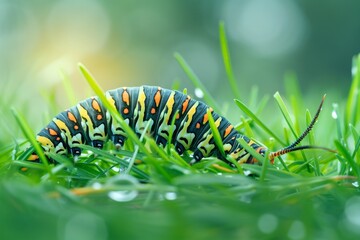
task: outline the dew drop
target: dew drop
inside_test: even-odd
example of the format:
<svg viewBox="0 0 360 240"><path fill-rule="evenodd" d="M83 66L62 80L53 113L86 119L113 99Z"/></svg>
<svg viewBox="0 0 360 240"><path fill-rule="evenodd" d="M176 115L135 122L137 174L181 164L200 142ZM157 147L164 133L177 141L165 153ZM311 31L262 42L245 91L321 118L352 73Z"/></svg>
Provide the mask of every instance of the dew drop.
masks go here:
<svg viewBox="0 0 360 240"><path fill-rule="evenodd" d="M130 201L136 198L138 194L138 192L135 188L135 186L139 183L137 179L132 176L123 174L115 176L108 181L106 185L109 186L114 187L120 190L111 191L108 193L108 197L113 200L119 202L125 202Z"/></svg>
<svg viewBox="0 0 360 240"><path fill-rule="evenodd" d="M196 97L201 98L205 97L204 96L204 92L199 88L195 88L194 92Z"/></svg>
<svg viewBox="0 0 360 240"><path fill-rule="evenodd" d="M338 104L337 103L333 103L332 106L333 106L333 110L331 114L333 119L338 119L337 108L338 110Z"/></svg>
<svg viewBox="0 0 360 240"><path fill-rule="evenodd" d="M94 182L92 185L92 188L97 189L95 190L101 189L102 185L102 184L98 182Z"/></svg>
<svg viewBox="0 0 360 240"><path fill-rule="evenodd" d="M334 110L333 110L331 115L332 115L333 120L334 119L337 119L338 117L337 112Z"/></svg>
<svg viewBox="0 0 360 240"><path fill-rule="evenodd" d="M249 176L251 173L251 171L249 170L244 170L244 174L245 176Z"/></svg>
<svg viewBox="0 0 360 240"><path fill-rule="evenodd" d="M169 192L165 193L165 199L170 200L175 200L177 198L177 194L174 192Z"/></svg>
<svg viewBox="0 0 360 240"><path fill-rule="evenodd" d="M357 72L358 68L357 70L357 65L355 64L354 63L351 69L352 76L355 76Z"/></svg>

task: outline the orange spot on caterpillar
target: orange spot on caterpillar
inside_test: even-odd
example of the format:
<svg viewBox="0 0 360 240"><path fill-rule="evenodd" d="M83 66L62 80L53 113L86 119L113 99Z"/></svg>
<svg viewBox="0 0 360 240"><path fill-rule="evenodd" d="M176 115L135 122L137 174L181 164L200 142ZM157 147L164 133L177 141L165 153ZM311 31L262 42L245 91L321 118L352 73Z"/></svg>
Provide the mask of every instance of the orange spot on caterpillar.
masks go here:
<svg viewBox="0 0 360 240"><path fill-rule="evenodd" d="M188 106L190 99L190 98L188 95L187 97L183 103L182 106L182 113L183 115L186 110Z"/></svg>
<svg viewBox="0 0 360 240"><path fill-rule="evenodd" d="M49 128L48 130L50 135L54 136L58 135L56 131L53 129Z"/></svg>
<svg viewBox="0 0 360 240"><path fill-rule="evenodd" d="M129 109L128 108L124 108L123 111L124 114L128 114L129 113Z"/></svg>
<svg viewBox="0 0 360 240"><path fill-rule="evenodd" d="M69 120L75 123L77 122L77 121L73 113L69 111L68 111L67 115Z"/></svg>
<svg viewBox="0 0 360 240"><path fill-rule="evenodd" d="M156 109L155 108L151 108L151 112L150 110L151 114L155 114L156 113Z"/></svg>
<svg viewBox="0 0 360 240"><path fill-rule="evenodd" d="M102 120L103 116L100 114L98 114L96 118L98 119L96 120Z"/></svg>
<svg viewBox="0 0 360 240"><path fill-rule="evenodd" d="M128 93L126 88L123 88L124 90L122 94L122 101L126 103L128 105L130 105L130 98L129 93Z"/></svg>
<svg viewBox="0 0 360 240"><path fill-rule="evenodd" d="M27 160L30 161L35 161L39 159L38 155L34 154L31 154L28 158Z"/></svg>
<svg viewBox="0 0 360 240"><path fill-rule="evenodd" d="M201 127L200 123L196 123L196 126L194 126L198 129Z"/></svg>
<svg viewBox="0 0 360 240"><path fill-rule="evenodd" d="M155 95L154 98L155 103L156 107L158 107L160 103L161 99L161 91L160 93L161 89L162 88L158 88L158 90Z"/></svg>
<svg viewBox="0 0 360 240"><path fill-rule="evenodd" d="M204 114L203 119L203 124L205 124L208 120L208 114L206 114L208 113Z"/></svg>
<svg viewBox="0 0 360 240"><path fill-rule="evenodd" d="M76 130L80 129L79 128L78 125L75 125L74 128Z"/></svg>
<svg viewBox="0 0 360 240"><path fill-rule="evenodd" d="M97 112L101 112L101 109L99 104L96 99L92 99L92 105L93 109L97 111Z"/></svg>
<svg viewBox="0 0 360 240"><path fill-rule="evenodd" d="M224 138L229 135L231 131L233 128L233 127L234 126L230 125L225 129Z"/></svg>

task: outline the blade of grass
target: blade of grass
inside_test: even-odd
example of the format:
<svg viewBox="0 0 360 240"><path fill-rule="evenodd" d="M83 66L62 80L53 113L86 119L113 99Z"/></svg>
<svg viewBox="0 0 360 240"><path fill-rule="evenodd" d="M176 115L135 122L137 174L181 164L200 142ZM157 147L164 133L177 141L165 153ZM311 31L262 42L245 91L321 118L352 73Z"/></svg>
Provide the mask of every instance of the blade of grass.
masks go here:
<svg viewBox="0 0 360 240"><path fill-rule="evenodd" d="M357 158L359 147L360 149L360 135L356 129L351 123L349 127L352 133L355 145L354 150L352 156L352 157L354 160L356 156ZM357 164L360 164L358 161Z"/></svg>
<svg viewBox="0 0 360 240"><path fill-rule="evenodd" d="M207 109L207 114L210 127L211 130L213 135L214 141L220 152L223 157L225 157L225 152L223 147L223 143L219 132L218 129L218 128L215 124L215 122L211 112L210 108Z"/></svg>
<svg viewBox="0 0 360 240"><path fill-rule="evenodd" d="M303 109L303 105L304 106L300 89L299 83L296 76L294 72L287 72L284 77L284 83L286 91L286 94L290 100L292 110L294 113L295 118L294 125L296 132L300 132L300 121L298 121L298 120L301 115L300 111L298 110Z"/></svg>
<svg viewBox="0 0 360 240"><path fill-rule="evenodd" d="M360 54L353 58L352 73L353 71L353 78L352 82L348 96L347 102L346 103L344 125L346 133L348 129L348 123L355 125L356 123L360 118L360 109L359 111L360 103L360 94L359 96L360 88Z"/></svg>
<svg viewBox="0 0 360 240"><path fill-rule="evenodd" d="M211 106L215 111L216 112L220 113L221 112L216 102L205 87L200 80L193 71L185 60L179 53L175 53L174 56L184 71L192 82L195 87L201 90L204 94L203 98L207 104Z"/></svg>
<svg viewBox="0 0 360 240"><path fill-rule="evenodd" d="M295 138L296 139L298 138L297 133L295 131L295 127L293 121L292 121L288 110L279 92L276 92L274 95L274 97L280 109L282 114L284 117L286 122L289 127Z"/></svg>
<svg viewBox="0 0 360 240"><path fill-rule="evenodd" d="M105 158L110 160L121 165L122 167L127 168L129 164L128 162L104 150L100 149L87 145L79 145L81 148L92 152L95 154L102 156ZM138 168L134 166L131 169L133 172L146 179L149 179L149 176L144 172Z"/></svg>
<svg viewBox="0 0 360 240"><path fill-rule="evenodd" d="M221 21L219 25L219 31L220 43L222 54L224 64L228 79L231 89L232 90L234 95L236 99L241 99L240 94L239 87L237 86L235 77L232 68L230 54L228 46L226 34L225 30L225 26L224 22Z"/></svg>
<svg viewBox="0 0 360 240"><path fill-rule="evenodd" d="M316 156L316 152L314 152L314 171L316 176L320 176L322 175L320 169L319 163ZM313 146L315 146L315 139L314 132L312 131L310 131L308 135L309 140L309 144ZM311 114L309 110L306 110L306 122L307 126L309 126L312 120Z"/></svg>
<svg viewBox="0 0 360 240"><path fill-rule="evenodd" d="M69 76L65 73L66 72L62 70L61 69L60 74L65 91L67 97L65 98L69 100L70 105L76 105L76 104L78 101L75 94L73 87L71 86L71 82Z"/></svg>
<svg viewBox="0 0 360 240"><path fill-rule="evenodd" d="M21 113L19 113L13 108L11 109L17 123L25 137L26 137L34 148L36 153L37 153L41 161L44 165L47 172L52 176L51 170L47 159L41 147L37 141L35 137L35 134L33 133L31 128L24 118Z"/></svg>
<svg viewBox="0 0 360 240"><path fill-rule="evenodd" d="M139 146L137 145L135 145L134 151L132 156L129 162L128 166L125 171L125 174L129 174L133 166L137 155L139 150ZM140 137L139 139L141 143L142 142L147 132L147 130L149 127L151 123L151 121L148 121L144 128L143 132Z"/></svg>
<svg viewBox="0 0 360 240"><path fill-rule="evenodd" d="M179 110L177 109L171 120L171 122L169 134L166 146L167 152L169 155L170 153L170 152L173 136L175 129L175 124L176 118L179 112Z"/></svg>
<svg viewBox="0 0 360 240"><path fill-rule="evenodd" d="M335 145L338 151L344 158L346 160L353 170L356 177L360 180L360 171L359 167L355 162L347 148L339 141L337 140L334 141Z"/></svg>
<svg viewBox="0 0 360 240"><path fill-rule="evenodd" d="M239 100L236 99L234 100L237 106L248 116L258 125L267 133L272 137L277 140L280 144L285 145L286 145L283 141L282 139L281 139L264 124L251 110L246 107L246 105Z"/></svg>

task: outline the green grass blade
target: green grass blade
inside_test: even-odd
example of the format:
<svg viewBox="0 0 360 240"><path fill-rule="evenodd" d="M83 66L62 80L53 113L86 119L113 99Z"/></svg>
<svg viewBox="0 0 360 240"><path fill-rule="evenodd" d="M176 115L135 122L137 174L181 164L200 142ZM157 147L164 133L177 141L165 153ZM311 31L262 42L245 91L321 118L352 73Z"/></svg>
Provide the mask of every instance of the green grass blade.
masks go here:
<svg viewBox="0 0 360 240"><path fill-rule="evenodd" d="M232 68L230 54L228 46L226 34L225 30L225 26L224 22L220 22L219 27L219 31L220 43L222 54L224 65L228 79L231 89L232 90L234 95L236 99L241 99L241 95L238 87L236 81Z"/></svg>
<svg viewBox="0 0 360 240"><path fill-rule="evenodd" d="M62 79L62 81L65 91L66 95L66 99L68 99L71 106L72 105L76 105L78 101L78 99L76 97L75 92L72 86L71 85L71 81L69 76L63 70L59 72Z"/></svg>
<svg viewBox="0 0 360 240"><path fill-rule="evenodd" d="M277 140L280 144L285 145L286 145L284 141L281 139L264 124L250 109L246 107L246 105L239 100L237 99L234 100L237 106L248 116L258 125L267 133L272 137Z"/></svg>
<svg viewBox="0 0 360 240"><path fill-rule="evenodd" d="M207 114L209 122L210 128L212 132L214 140L214 141L220 152L223 157L225 157L225 151L224 153L223 143L219 132L217 126L216 128L215 122L212 115L211 111L208 107L207 112Z"/></svg>
<svg viewBox="0 0 360 240"><path fill-rule="evenodd" d="M354 142L354 146L355 146L352 154L352 158L357 161L358 166L360 164L359 159L355 159L356 157L359 158L360 152L358 152L360 147L360 135L355 127L351 124L349 124L349 127L351 131L353 138Z"/></svg>
<svg viewBox="0 0 360 240"><path fill-rule="evenodd" d="M179 110L177 109L171 120L171 122L169 134L167 141L166 150L167 148L167 153L170 154L171 147L172 143L171 144L173 137L173 136L175 129L175 124L176 118L179 112Z"/></svg>
<svg viewBox="0 0 360 240"><path fill-rule="evenodd" d="M359 164L358 166L352 157L351 153L348 150L340 141L336 140L335 141L335 145L338 151L348 163L351 167L356 177L360 180L360 173Z"/></svg>
<svg viewBox="0 0 360 240"><path fill-rule="evenodd" d="M321 176L320 166L316 156L315 154L317 153L314 153L314 167L315 175L317 176ZM315 146L315 136L314 131L310 131L308 134L309 141L309 145ZM311 114L309 110L306 110L306 122L307 126L309 126L312 120Z"/></svg>
<svg viewBox="0 0 360 240"><path fill-rule="evenodd" d="M38 155L41 161L44 165L47 172L51 175L51 170L49 165L48 160L39 144L36 140L35 135L32 130L28 123L26 121L22 114L17 112L15 109L12 109L12 112L14 116L17 123L25 137L28 139L32 146L34 146L35 151Z"/></svg>
<svg viewBox="0 0 360 240"><path fill-rule="evenodd" d="M289 72L285 74L284 79L284 83L286 91L286 95L287 95L289 100L290 100L292 110L294 113L295 119L294 123L294 127L296 130L296 132L300 132L300 121L298 121L299 117L303 114L300 113L300 109L303 109L304 104L303 103L303 98L301 94L299 83L296 76L294 72Z"/></svg>
<svg viewBox="0 0 360 240"><path fill-rule="evenodd" d="M277 92L274 94L274 98L275 98L277 103L286 122L289 127L295 138L296 139L298 138L293 121L292 121L288 110L279 92Z"/></svg>
<svg viewBox="0 0 360 240"><path fill-rule="evenodd" d="M184 71L192 82L195 87L201 90L204 94L203 98L205 102L215 110L215 112L221 113L220 109L218 106L216 102L205 87L197 76L185 60L179 53L175 53L174 56Z"/></svg>
<svg viewBox="0 0 360 240"><path fill-rule="evenodd" d="M100 149L87 145L80 145L81 148L92 152L102 157L112 161L112 162L120 164L121 167L128 168L129 164L128 162L118 157L107 151ZM134 165L131 169L132 171L140 176L145 179L149 179L149 175L135 166Z"/></svg>
<svg viewBox="0 0 360 240"><path fill-rule="evenodd" d="M360 118L360 93L359 95L360 89L360 54L353 58L353 64L352 69L353 75L353 79L348 96L347 103L346 101L345 116L345 131L349 130L348 129L348 123L350 123L355 126L357 122Z"/></svg>
<svg viewBox="0 0 360 240"><path fill-rule="evenodd" d="M138 155L139 147L138 145L135 145L134 151L132 156L129 162L129 164L125 171L125 174L129 174L135 162L136 156ZM145 137L146 134L151 122L149 121L148 121L144 129L142 134L141 135L139 139L141 143Z"/></svg>

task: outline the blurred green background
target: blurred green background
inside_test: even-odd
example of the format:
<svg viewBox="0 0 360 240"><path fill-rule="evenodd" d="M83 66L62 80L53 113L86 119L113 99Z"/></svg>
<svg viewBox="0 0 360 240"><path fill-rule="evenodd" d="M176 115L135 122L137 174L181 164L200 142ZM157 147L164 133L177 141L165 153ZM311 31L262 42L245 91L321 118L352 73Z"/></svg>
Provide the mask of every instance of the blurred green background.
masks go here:
<svg viewBox="0 0 360 240"><path fill-rule="evenodd" d="M229 40L235 74L241 81L242 92L246 92L250 85L259 85L262 92L269 93L282 89L283 74L290 70L295 71L305 92L322 90L327 91L335 90L341 94L345 94L350 84L350 69L352 56L360 51L360 23L359 18L360 2L356 0L348 1L331 0L314 2L310 0L294 1L289 0L197 1L168 1L164 0L148 1L114 1L76 0L50 1L0 0L0 81L2 90L7 89L10 96L16 94L16 98L36 104L40 104L40 90L61 86L59 70L65 71L74 82L74 86L79 92L79 97L86 97L87 93L83 91L85 85L77 70L77 63L82 62L90 69L105 89L131 85L154 84L171 87L174 80L185 80L181 87L190 87L190 83L186 78L172 56L175 51L180 52L204 82L212 93L219 91L224 94L229 90L226 85L220 85L226 78L223 68L218 37L218 25L220 20L224 20Z"/></svg>

